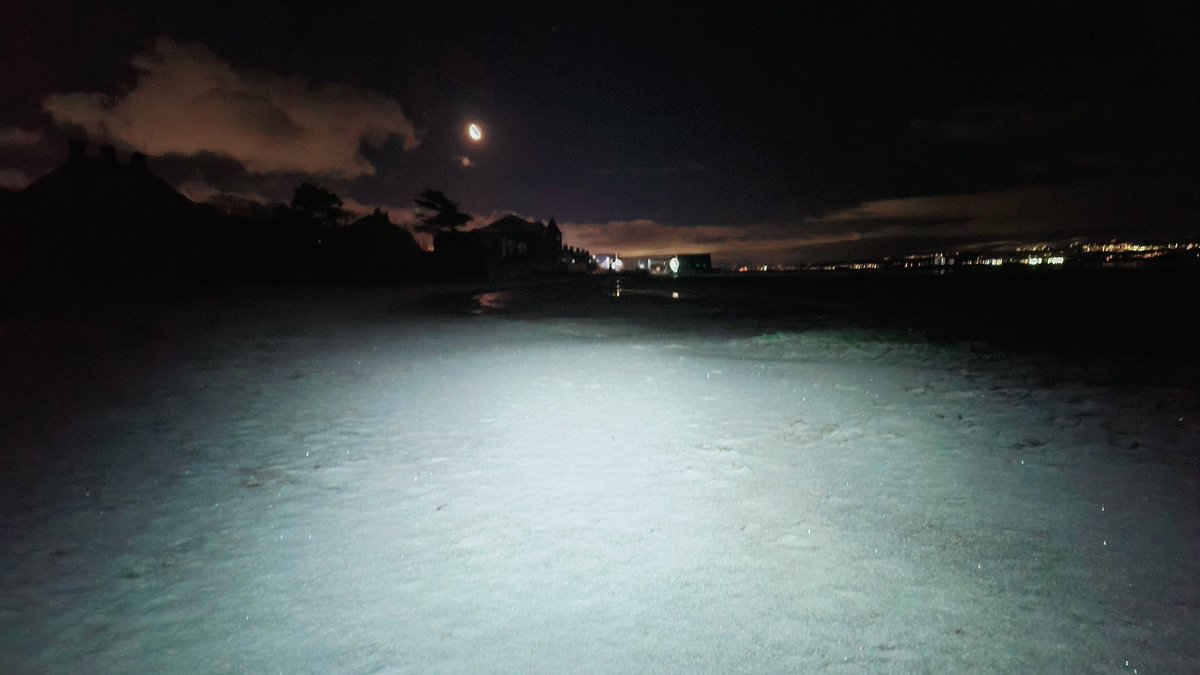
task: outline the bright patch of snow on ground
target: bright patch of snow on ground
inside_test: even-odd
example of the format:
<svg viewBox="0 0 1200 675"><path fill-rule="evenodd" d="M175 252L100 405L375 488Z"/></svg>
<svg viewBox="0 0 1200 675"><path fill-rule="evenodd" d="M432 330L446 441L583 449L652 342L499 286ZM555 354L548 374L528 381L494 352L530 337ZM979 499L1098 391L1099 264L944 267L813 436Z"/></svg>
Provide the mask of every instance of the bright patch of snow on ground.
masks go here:
<svg viewBox="0 0 1200 675"><path fill-rule="evenodd" d="M96 378L68 415L31 404L10 418L0 440L28 458L7 469L0 535L0 670L7 672L461 673L466 672L1200 672L1200 520L1193 463L1200 436L1194 392L1090 383L1038 363L967 345L938 346L887 332L844 329L734 331L695 322L681 327L593 316L512 318L495 295L480 299L481 315L397 310L393 291L365 291L287 302L274 298L203 305L162 318L147 344L73 373Z"/></svg>

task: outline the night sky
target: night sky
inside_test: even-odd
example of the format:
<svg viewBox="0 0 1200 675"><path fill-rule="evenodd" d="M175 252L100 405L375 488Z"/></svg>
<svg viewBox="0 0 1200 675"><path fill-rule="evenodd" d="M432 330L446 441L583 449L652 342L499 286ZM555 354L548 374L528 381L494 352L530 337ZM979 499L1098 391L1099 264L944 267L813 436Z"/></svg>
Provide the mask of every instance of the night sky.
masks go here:
<svg viewBox="0 0 1200 675"><path fill-rule="evenodd" d="M1196 236L1200 174L1200 23L1194 3L1001 2L947 10L938 4L736 3L721 9L635 3L620 9L475 7L441 3L238 3L6 1L0 13L0 186L18 190L65 159L67 138L77 135L150 154L150 167L196 201L223 193L284 202L302 179L329 186L357 210L382 205L397 222L412 222L411 199L425 187L443 190L482 222L508 211L561 223L567 244L624 254L711 252L719 263L786 263L921 252L959 246L1089 235L1141 237ZM465 130L472 121L483 127L483 143L471 144Z"/></svg>

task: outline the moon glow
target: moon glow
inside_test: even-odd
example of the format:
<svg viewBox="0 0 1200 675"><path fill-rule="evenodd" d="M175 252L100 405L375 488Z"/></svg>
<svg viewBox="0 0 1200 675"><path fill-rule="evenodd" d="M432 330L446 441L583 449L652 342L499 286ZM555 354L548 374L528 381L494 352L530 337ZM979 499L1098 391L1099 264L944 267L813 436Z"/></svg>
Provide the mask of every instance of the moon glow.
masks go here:
<svg viewBox="0 0 1200 675"><path fill-rule="evenodd" d="M477 124L471 123L468 128L468 135L472 140L477 142L482 140L482 132L480 128Z"/></svg>

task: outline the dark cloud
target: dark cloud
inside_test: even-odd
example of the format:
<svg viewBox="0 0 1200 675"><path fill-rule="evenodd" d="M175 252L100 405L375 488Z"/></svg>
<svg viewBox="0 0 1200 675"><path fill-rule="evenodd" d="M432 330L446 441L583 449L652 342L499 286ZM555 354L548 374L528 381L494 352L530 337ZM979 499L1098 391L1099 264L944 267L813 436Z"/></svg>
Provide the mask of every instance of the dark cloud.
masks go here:
<svg viewBox="0 0 1200 675"><path fill-rule="evenodd" d="M31 178L24 170L13 167L0 167L0 188L11 190L19 190L24 188L31 182Z"/></svg>
<svg viewBox="0 0 1200 675"><path fill-rule="evenodd" d="M1138 182L1127 180L1095 179L1068 183L1023 185L976 193L926 196L872 201L807 220L806 227L836 237L838 233L855 234L857 239L911 238L936 238L947 244L964 245L972 242L1021 238L1031 240L1088 235L1128 236L1132 231L1148 236L1194 234L1194 210L1200 200L1194 195L1184 198L1184 183L1173 184L1158 180Z"/></svg>
<svg viewBox="0 0 1200 675"><path fill-rule="evenodd" d="M37 174L30 167L43 168L45 161L42 145L44 134L38 130L31 130L14 126L0 126L0 187L9 190L20 190L27 186Z"/></svg>
<svg viewBox="0 0 1200 675"><path fill-rule="evenodd" d="M233 158L252 173L293 172L347 179L375 173L376 169L360 152L361 145L382 146L390 137L400 137L406 150L419 144L418 134L398 103L379 93L347 85L328 82L313 83L260 70L241 69L215 55L203 45L159 37L150 50L135 57L132 62L138 73L134 87L113 97L96 92L56 93L45 98L42 106L60 126L81 127L95 138L117 142L153 155L209 153Z"/></svg>
<svg viewBox="0 0 1200 675"><path fill-rule="evenodd" d="M561 223L565 236L573 243L594 252L616 252L625 257L659 256L683 253L711 253L717 263L727 265L737 261L794 262L803 248L817 241L796 224L771 224L706 225L692 226L667 224L645 219L586 224L576 223Z"/></svg>
<svg viewBox="0 0 1200 675"><path fill-rule="evenodd" d="M1061 184L1029 184L982 192L874 200L799 221L690 226L674 225L643 219L588 224L566 223L563 232L592 250L613 250L631 257L705 251L727 264L735 261L786 264L798 261L817 262L845 258L952 250L1002 241L1031 241L1089 235L1115 235L1137 231L1158 236L1194 232L1194 226L1187 216L1171 219L1180 203L1174 196L1184 188L1156 183L1139 186L1125 182L1093 181Z"/></svg>
<svg viewBox="0 0 1200 675"><path fill-rule="evenodd" d="M35 130L28 130L17 127L7 126L0 128L0 146L11 147L33 146L42 140L43 136L42 132Z"/></svg>

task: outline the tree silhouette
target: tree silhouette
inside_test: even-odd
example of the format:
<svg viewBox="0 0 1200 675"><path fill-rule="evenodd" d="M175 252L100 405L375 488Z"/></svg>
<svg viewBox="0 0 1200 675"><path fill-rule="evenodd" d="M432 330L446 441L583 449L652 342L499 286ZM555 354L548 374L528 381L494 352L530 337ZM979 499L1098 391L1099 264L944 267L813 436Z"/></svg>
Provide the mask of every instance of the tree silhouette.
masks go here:
<svg viewBox="0 0 1200 675"><path fill-rule="evenodd" d="M302 216L330 229L348 220L350 216L349 212L342 208L343 202L336 194L321 187L304 182L295 190L291 205L292 210Z"/></svg>
<svg viewBox="0 0 1200 675"><path fill-rule="evenodd" d="M461 212L457 203L451 200L441 191L426 189L418 197L413 200L415 205L427 211L420 216L421 225L417 226L418 230L426 232L452 231L468 222L472 217L468 214Z"/></svg>

